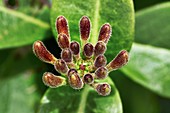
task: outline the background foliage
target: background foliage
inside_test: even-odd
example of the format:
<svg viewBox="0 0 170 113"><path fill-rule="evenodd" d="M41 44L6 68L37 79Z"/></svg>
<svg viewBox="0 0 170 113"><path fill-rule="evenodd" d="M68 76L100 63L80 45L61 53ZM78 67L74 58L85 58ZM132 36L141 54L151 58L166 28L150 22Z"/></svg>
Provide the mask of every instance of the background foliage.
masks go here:
<svg viewBox="0 0 170 113"><path fill-rule="evenodd" d="M169 113L170 99L170 59L169 61L170 53L169 39L170 33L169 21L170 11L170 2L165 2L169 0L133 0L134 4L135 12L133 12L133 4L131 0L124 0L124 2L115 0L107 0L102 3L98 0L92 0L82 1L72 0L70 3L65 0L62 2L57 0L52 4L53 6L51 10L51 0L18 0L19 4L15 6L15 0L10 0L9 4L4 3L5 0L1 0L0 3L0 60L0 113L24 113L30 113L34 112L45 113L53 112L54 113L70 111L71 112L79 111L83 105L87 110L84 112L109 113L122 113L122 111L125 113ZM119 50L124 49L130 50L130 61L127 66L110 74L110 78L106 79L112 84L113 91L111 95L107 97L98 96L96 92L91 91L88 87L81 91L75 91L68 87L61 87L57 89L48 89L42 82L41 76L46 70L57 74L53 67L53 66L43 63L36 58L32 51L32 43L37 40L42 40L50 51L58 58L60 57L60 50L55 40L56 34L54 26L55 18L60 15L64 15L69 21L69 25L73 39L79 41L78 25L79 19L82 15L86 15L90 17L93 29L91 37L96 37L100 26L106 22L111 23L113 31L106 55L109 60L113 58ZM98 2L101 3L98 11L99 15L94 15L97 7ZM85 98L83 93L88 90L90 92ZM132 47L133 36L135 36L134 42ZM96 39L90 41L94 44ZM135 20L135 31L134 28L134 18Z"/></svg>

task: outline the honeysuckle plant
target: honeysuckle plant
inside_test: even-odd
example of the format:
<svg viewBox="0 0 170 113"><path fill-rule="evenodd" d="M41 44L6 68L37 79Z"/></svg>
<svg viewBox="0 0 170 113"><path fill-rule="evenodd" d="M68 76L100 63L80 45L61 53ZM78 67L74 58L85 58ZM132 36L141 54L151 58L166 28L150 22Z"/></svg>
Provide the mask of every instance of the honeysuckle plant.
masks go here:
<svg viewBox="0 0 170 113"><path fill-rule="evenodd" d="M26 112L30 113L34 112L43 113L121 113L124 112L130 113L142 113L145 109L145 113L169 112L169 109L166 109L163 97L170 98L170 92L169 88L170 84L169 74L170 62L168 58L170 57L169 46L169 21L170 3L159 4L150 8L139 11L134 14L133 1L131 0L77 0L25 0L1 0L0 5L0 57L1 61L0 66L0 113L11 113L15 112L20 113ZM122 68L118 69L121 65L120 61L116 66L117 59L126 59L123 63L128 61L126 52L129 51L130 60L126 66L122 63ZM56 17L59 17L58 20L67 20L64 25L69 25L69 27L60 25L56 26ZM37 49L33 51L43 62L38 60L33 53L32 48L33 42ZM141 1L135 1L136 9L141 8ZM101 35L102 28L110 28L102 31L109 35ZM133 40L134 34L134 17L135 17L135 40ZM84 27L83 21L88 23ZM132 41L138 42L133 44L131 49ZM160 99L157 95L162 96L160 104ZM109 38L99 38L104 36ZM150 106L150 110L145 106ZM134 82L127 79L131 78ZM167 105L168 99L165 100Z"/></svg>
<svg viewBox="0 0 170 113"><path fill-rule="evenodd" d="M99 95L105 96L110 94L111 90L110 85L106 82L104 83L96 82L95 79L105 79L111 71L116 70L120 68L125 65L128 61L128 52L125 50L120 51L116 57L109 63L107 65L107 60L104 54L107 49L106 50L106 45L108 42L112 32L110 24L107 23L103 25L102 26L100 30L98 38L98 42L94 45L88 42L89 37L90 33L91 27L90 19L86 16L84 16L80 19L80 23L79 28L80 28L80 32L81 46L78 42L74 41L70 42L70 37L68 25L66 18L63 16L59 16L56 20L56 29L58 33L58 38L57 42L59 46L62 50L61 55L61 59L58 59L48 51L44 44L40 41L36 41L33 45L33 50L35 55L41 60L47 63L54 65L55 70L59 72L59 73L64 76L57 76L49 72L45 72L42 79L44 83L45 84L50 87L53 88L68 84L74 89L82 89L85 84L89 85L96 90Z"/></svg>
<svg viewBox="0 0 170 113"><path fill-rule="evenodd" d="M126 52L122 56L126 57L128 51L130 50L133 39L134 21L133 16L129 16L133 13L132 1L125 1L121 3L118 3L118 1L104 1L106 2L91 0L93 1L67 1L63 2L57 1L53 1L52 5L51 14L51 25L53 33L58 44L61 49L61 56L56 58L61 60L63 56L62 54L65 49L63 49L59 40L63 39L70 39L64 42L69 42L70 44L79 45L79 51L75 52L71 51L71 47L64 43L67 51L69 47L69 48L73 56L71 62L66 62L68 69L67 73L71 68L71 72L72 71L79 74L78 80L82 80L81 84L79 84L81 87L75 90L73 87L77 86L70 85L70 80L68 74L55 74L56 76L63 77L66 82L61 87L53 88L49 88L46 92L42 98L39 110L39 112L43 112L47 110L49 112L55 111L68 112L76 112L80 113L87 112L99 112L122 113L122 106L118 90L117 89L110 77L117 76L112 73L113 72L109 65L110 65L114 58L116 59L122 53ZM69 21L66 21L69 26L69 30L64 29L64 33L58 32L56 24L57 17L62 18L61 15L62 15ZM97 77L95 72L98 66L102 65L103 70L107 70L108 74L103 74L104 76ZM99 38L102 27L108 29L102 30L108 34L103 37L101 36L99 40ZM81 25L82 20L87 21L86 26ZM96 51L99 46L100 45L104 48L99 51ZM96 58L104 60L99 63L94 63L97 62ZM129 12L122 15L118 15L118 12ZM88 78L87 82L84 81L85 76ZM124 59L127 63L127 58L121 58ZM53 73L57 70L54 68ZM60 51L56 54L60 55ZM88 51L86 48L89 46ZM118 4L121 4L120 8ZM121 67L121 64L117 65ZM103 83L108 85L102 85ZM113 4L111 5L108 7L109 4ZM83 83L83 88L81 85ZM96 87L101 86L103 87Z"/></svg>

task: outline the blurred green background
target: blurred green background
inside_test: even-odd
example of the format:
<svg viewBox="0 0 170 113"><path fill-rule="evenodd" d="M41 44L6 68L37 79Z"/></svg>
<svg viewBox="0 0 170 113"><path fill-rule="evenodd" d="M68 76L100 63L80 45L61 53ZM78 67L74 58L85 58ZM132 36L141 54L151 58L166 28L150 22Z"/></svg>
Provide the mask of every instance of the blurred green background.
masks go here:
<svg viewBox="0 0 170 113"><path fill-rule="evenodd" d="M0 22L0 60L1 58L0 67L0 113L11 113L15 110L15 113L26 113L37 112L40 100L47 88L42 82L41 77L44 71L50 71L57 75L57 73L52 66L41 62L33 55L32 51L32 47L31 42L34 41L26 37L37 37L36 41L37 40L43 40L49 51L54 54L57 58L60 57L60 48L56 46L57 44L52 33L50 26L50 16L51 0L27 0L29 1L18 0L17 4L15 0L7 1L9 0L1 0L0 7L7 7L21 12L25 14L41 20L40 22L39 20L37 26L31 25L27 25L26 23L18 25L18 29L16 31L12 28L15 27L12 22L9 27L10 28L6 28L2 25L8 24L2 21ZM120 94L123 106L124 113L170 113L170 97L164 96L146 87L139 84L133 79L131 79L127 76L121 71L119 70L111 73L115 76L111 76ZM147 30L153 30L151 25L146 31L138 27L144 23L148 23L147 19L150 19L149 15L145 15L149 18L141 17L141 18L136 16L135 37L134 42L140 43L154 46L163 48L170 49L169 43L170 39L170 34L164 34L170 31L169 25L170 25L169 17L170 13L165 11L167 15L167 20L164 20L164 18L160 18L159 25L155 27L154 31L157 36L156 32L161 31L164 27L168 31L162 32L162 36L160 40L152 43L152 40L146 38L149 36L157 37L151 34L152 31ZM135 13L141 13L146 8L152 7L159 4L164 3L170 0L133 0L134 3ZM7 38L13 37L17 37L17 33L22 34L22 39L18 42L13 43L12 41L15 41L15 38L10 41L1 39L6 34L12 31L11 35L7 35ZM22 21L18 19L14 20L9 15L4 16L2 12L4 8L0 8L0 20L8 20L5 22ZM27 31L19 30L24 26L26 27ZM38 20L32 20L32 18L28 18L30 22ZM165 16L160 13L157 17ZM168 26L161 26L161 24L166 25ZM140 38L146 39L141 41ZM11 44L14 47L10 48ZM21 15L19 12L17 15ZM1 31L5 29L8 30ZM17 44L20 43L20 46ZM170 73L166 74L170 75ZM168 88L170 89L170 85Z"/></svg>

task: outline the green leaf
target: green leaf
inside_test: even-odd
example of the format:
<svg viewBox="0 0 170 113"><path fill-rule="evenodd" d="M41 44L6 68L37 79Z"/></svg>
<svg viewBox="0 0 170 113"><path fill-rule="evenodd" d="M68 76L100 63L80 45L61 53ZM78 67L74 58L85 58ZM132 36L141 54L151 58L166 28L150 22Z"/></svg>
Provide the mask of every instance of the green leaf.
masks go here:
<svg viewBox="0 0 170 113"><path fill-rule="evenodd" d="M151 6L155 4L159 4L163 2L170 1L168 0L146 0L140 1L142 0L132 0L134 1L135 11L142 9L146 7L147 7Z"/></svg>
<svg viewBox="0 0 170 113"><path fill-rule="evenodd" d="M117 88L120 94L121 99L122 101L123 109L124 113L166 113L161 111L164 108L160 107L159 95L158 97L155 93L154 93L138 84L129 79L125 74L118 70L119 71L116 71L112 72L112 76L110 76L116 85Z"/></svg>
<svg viewBox="0 0 170 113"><path fill-rule="evenodd" d="M145 44L152 44L150 45L161 47L170 49L169 38L170 34L169 30L170 32L169 20L170 16L169 11L170 13L170 2L165 3L161 4L145 9L140 11L136 13L136 19L135 38L135 42Z"/></svg>
<svg viewBox="0 0 170 113"><path fill-rule="evenodd" d="M124 72L133 80L148 88L153 91L162 96L170 97L170 92L168 88L169 86L170 77L169 75L170 71L168 69L170 65L170 61L168 60L169 52L170 45L169 44L169 39L170 31L169 22L168 18L170 17L169 15L170 7L170 2L160 4L137 12L136 16L135 41L139 43L145 44L149 44L153 46L160 47L158 48L145 46L146 45L140 46L142 45L134 45L131 54L131 56L129 64L124 68L122 68L123 72ZM163 48L167 48L168 49L163 49ZM160 49L161 46L162 49Z"/></svg>
<svg viewBox="0 0 170 113"><path fill-rule="evenodd" d="M130 53L130 60L128 64L128 65L123 68L122 69L123 72L127 74L128 77L144 86L157 93L158 94L162 95L160 96L170 97L170 87L169 89L170 83L170 51L166 49L149 46L146 45L134 44Z"/></svg>
<svg viewBox="0 0 170 113"><path fill-rule="evenodd" d="M13 113L14 111L18 113L31 113L37 110L37 106L40 99L40 92L43 92L44 88L44 86L42 83L42 77L41 79L42 71L44 66L43 63L36 58L34 54L33 54L30 46L14 49L8 49L0 50L0 60L1 58L0 70L0 113Z"/></svg>
<svg viewBox="0 0 170 113"><path fill-rule="evenodd" d="M101 26L107 22L111 24L112 28L112 35L108 45L107 46L108 49L106 53L108 60L111 60L120 50L125 49L129 50L131 46L133 40L134 28L134 13L132 0L121 1L113 0L107 0L103 1L99 0L90 0L80 1L76 0L68 1L65 0L61 2L60 0L56 0L52 2L51 19L51 23L53 32L56 38L57 34L55 26L56 18L61 15L65 16L69 22L70 30L71 40L75 40L80 42L79 31L79 21L81 17L85 15L89 17L92 25L90 39L89 41L94 44L98 41L98 34ZM73 89L61 87L56 90L50 89L44 97L43 99L47 99L47 103L44 102L40 109L40 113L43 112L77 112L81 113L81 106L83 106L82 112L107 112L111 113L116 112L122 112L120 107L119 107L121 103L118 96L112 94L108 97L104 97L98 96L96 92L92 93L90 89L88 89L90 94L87 98L83 96L84 93L87 93L86 88L81 92L75 92ZM65 99L60 102L56 102L54 98L61 99ZM84 101L83 104L80 102L86 100L87 100L87 105ZM112 90L117 92L114 86L111 87L115 90ZM55 96L61 92L61 95ZM77 101L72 98L78 98ZM119 102L114 100L118 98ZM111 109L107 109L109 105ZM70 104L75 103L75 106ZM56 95L52 97L49 95ZM110 111L114 109L116 111ZM83 97L81 99L81 94ZM65 103L65 101L70 103ZM112 50L114 47L114 51ZM94 106L91 108L89 107Z"/></svg>
<svg viewBox="0 0 170 113"><path fill-rule="evenodd" d="M36 40L42 40L48 32L48 31L50 28L49 24L47 22L40 20L39 19L28 15L14 10L8 9L4 7L0 7L0 18L1 22L0 27L0 49L5 48L15 47L24 45L33 43ZM44 9L45 12L48 9ZM30 10L31 9L27 10L29 12Z"/></svg>
<svg viewBox="0 0 170 113"><path fill-rule="evenodd" d="M15 76L16 75L18 75L24 71L28 70L29 69L34 69L32 68L36 69L41 67L42 68L44 66L42 62L38 60L32 52L32 47L30 46L28 46L26 47L14 49L10 49L0 50L1 57L0 55L0 57L2 61L1 60L0 69L0 79L4 79Z"/></svg>
<svg viewBox="0 0 170 113"><path fill-rule="evenodd" d="M117 90L115 87L115 86L112 81L108 78L107 81L111 85L112 91L110 95L105 97L99 96L91 87L87 86L83 89L79 91L77 91L68 86L63 86L56 89L48 89L41 101L41 104L39 109L39 113L122 113L122 107L120 98Z"/></svg>
<svg viewBox="0 0 170 113"><path fill-rule="evenodd" d="M29 70L28 70L16 76L11 79L1 80L0 81L0 100L0 112L3 113L15 113L13 112L20 113L31 113L35 112L36 103L38 103L40 96L37 91L37 88L34 82L34 76L38 76L36 74Z"/></svg>
<svg viewBox="0 0 170 113"><path fill-rule="evenodd" d="M72 1L65 0L59 1L61 0L56 0L52 2L51 19L51 23L53 31L53 32L57 37L57 33L55 27L55 22L57 17L61 15L65 16L68 19L71 37L72 40L80 41L79 38L79 21L81 17L85 15L89 17L91 21L92 25L91 35L90 37L90 41L94 44L97 42L98 36L99 31L101 26L106 23L110 23L112 27L112 35L110 39L109 43L107 47L108 48L106 54L108 58L109 62L120 50L125 49L129 51L132 44L134 31L134 13L132 0L104 0L106 1L98 0L83 0L85 1L71 0Z"/></svg>

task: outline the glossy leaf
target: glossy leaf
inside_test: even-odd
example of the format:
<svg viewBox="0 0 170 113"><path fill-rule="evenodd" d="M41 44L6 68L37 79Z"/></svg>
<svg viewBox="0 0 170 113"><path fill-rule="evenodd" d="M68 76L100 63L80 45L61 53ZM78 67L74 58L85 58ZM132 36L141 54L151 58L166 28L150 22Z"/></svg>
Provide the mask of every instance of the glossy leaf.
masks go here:
<svg viewBox="0 0 170 113"><path fill-rule="evenodd" d="M0 18L1 22L0 27L0 49L5 48L15 47L24 45L33 43L36 40L42 40L45 36L47 33L49 36L48 31L50 28L49 24L46 22L39 19L37 18L41 18L41 14L42 15L44 11L46 15L47 13L45 12L49 9L45 9L42 11L40 11L40 15L35 14L37 17L30 16L25 13L5 8L6 7L0 7ZM30 13L31 8L25 12Z"/></svg>
<svg viewBox="0 0 170 113"><path fill-rule="evenodd" d="M54 35L57 39L57 34L55 26L56 18L61 15L65 16L68 20L70 32L71 40L75 40L80 42L79 27L79 22L82 16L87 16L90 18L92 27L91 30L90 39L89 41L94 44L97 42L100 28L103 24L107 23L107 22L111 24L113 32L110 40L108 46L107 58L111 60L121 49L130 49L132 43L134 30L134 24L133 5L131 0L121 1L112 0L112 1L108 0L104 1L97 0L93 0L77 1L78 0L66 1L67 0L61 1L57 0L52 2L53 6L52 4L51 19L51 23ZM52 111L59 112L78 112L80 113L85 112L123 112L121 111L111 111L105 107L104 107L107 103L108 105L107 106L113 105L115 104L115 108L111 110L113 110L120 109L118 108L120 107L116 108L121 103L114 101L106 102L107 98L111 96L113 96L112 98L118 98L112 95L112 94L108 97L102 97L98 96L96 92L91 94L89 94L93 97L90 99L97 98L94 96L101 97L96 100L100 100L100 102L94 101L87 98L87 101L84 102L83 105L78 101L83 101L83 99L78 95L84 95L79 92L78 94L74 91L66 89L60 88L58 92L54 91L53 90L49 91L50 95L56 95L60 90L62 93L63 89L66 93L68 95L68 99L64 100L63 102L61 101L56 109L52 107L54 103L55 105L54 107L56 107L55 103L51 102L52 98L46 103L48 104L43 103L49 107L46 107L42 105L40 111L41 112L48 112ZM81 98L77 99L76 106L68 104L70 105L65 104L66 101L69 101L69 103L73 103L71 102L76 100L72 99L72 98L76 98L76 95ZM88 111L85 111L79 112L78 108L82 108L77 106L82 106L80 105L84 106L88 105L86 109L84 109ZM66 98L67 96L61 94L62 98ZM68 107L68 109L61 108L59 108L63 106ZM91 106L94 105L94 107L90 109L91 108L87 108ZM69 97L74 94L75 96L71 98ZM61 96L59 98L55 96L57 98L61 100ZM87 94L86 90L83 90L85 94L85 91ZM116 90L113 86L112 88ZM43 98L47 98L49 97L45 97ZM88 103L92 103L91 105ZM50 105L48 105L49 102ZM113 50L114 47L114 52ZM103 106L102 108L100 107ZM70 111L65 111L68 110Z"/></svg>
<svg viewBox="0 0 170 113"><path fill-rule="evenodd" d="M170 79L170 72L168 69L170 65L170 61L168 60L169 52L170 45L169 44L169 37L170 33L169 30L170 30L168 17L169 17L170 2L160 4L137 12L136 17L136 34L135 41L139 43L146 44L148 44L159 47L168 48L166 49L161 49L153 47L148 47L144 45L142 46L134 45L131 54L130 62L129 63L123 70L131 79L139 83L153 91L162 96L170 97L170 92L168 88L170 84L168 83Z"/></svg>
<svg viewBox="0 0 170 113"><path fill-rule="evenodd" d="M83 0L85 1L71 0L73 1L64 0L61 2L60 0L56 0L52 2L51 21L51 25L56 38L57 34L55 26L55 22L57 17L61 15L65 16L68 19L70 32L72 41L73 40L75 40L80 42L79 27L79 22L82 16L87 16L90 18L92 26L91 30L90 41L94 44L97 42L100 28L103 24L108 23L110 23L112 27L112 35L109 42L107 47L108 51L106 52L109 62L120 50L124 49L129 50L131 46L133 38L134 30L134 16L133 5L132 0L126 0L122 1L114 0L107 0L103 1L99 0Z"/></svg>
<svg viewBox="0 0 170 113"><path fill-rule="evenodd" d="M156 94L145 88L139 84L136 83L131 80L123 73L122 73L120 70L112 72L113 77L112 75L111 77L112 79L115 83L118 90L119 90L122 102L123 108L124 113L169 113L167 112L162 112L163 108L161 106L160 108L159 98Z"/></svg>
<svg viewBox="0 0 170 113"><path fill-rule="evenodd" d="M163 96L170 97L170 87L169 89L170 83L170 51L166 49L149 46L146 45L134 44L130 53L130 60L128 64L128 65L123 68L122 69L123 72L127 74L128 77L144 86L157 93Z"/></svg>
<svg viewBox="0 0 170 113"><path fill-rule="evenodd" d="M115 86L112 81L108 78L107 81L111 86L112 88L112 90L110 95L105 97L98 95L96 91L90 87L86 85L86 87L84 87L84 89L77 91L73 89L69 86L66 86L60 87L56 89L48 89L41 101L41 104L39 109L39 113L69 113L92 113L90 112L97 113L122 113L122 107L119 95L117 90L115 87Z"/></svg>
<svg viewBox="0 0 170 113"><path fill-rule="evenodd" d="M142 0L144 1L138 0L132 0L134 1L135 11L137 11L143 9L143 8L151 6L155 4L161 4L159 3L170 1L168 0L148 0L150 1L146 0Z"/></svg>
<svg viewBox="0 0 170 113"><path fill-rule="evenodd" d="M169 15L170 9L170 2L168 2L166 3L161 4L145 9L140 11L136 13L136 19L135 38L135 42L141 43L144 44L152 44L150 45L161 47L170 49L170 45L169 43L170 37L169 39L170 33L170 28L169 23L170 13Z"/></svg>
<svg viewBox="0 0 170 113"><path fill-rule="evenodd" d="M26 71L10 79L0 80L0 100L0 112L3 113L14 113L12 112L21 113L31 113L35 112L35 106L38 102L40 98L40 96L37 91L37 87L35 83L33 82L34 80L34 76L38 76L30 71Z"/></svg>

